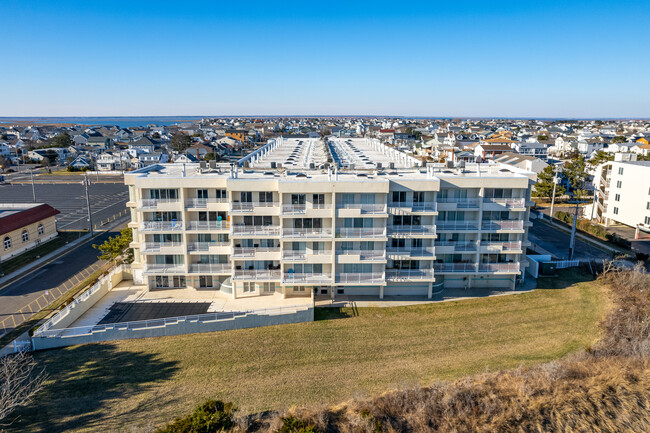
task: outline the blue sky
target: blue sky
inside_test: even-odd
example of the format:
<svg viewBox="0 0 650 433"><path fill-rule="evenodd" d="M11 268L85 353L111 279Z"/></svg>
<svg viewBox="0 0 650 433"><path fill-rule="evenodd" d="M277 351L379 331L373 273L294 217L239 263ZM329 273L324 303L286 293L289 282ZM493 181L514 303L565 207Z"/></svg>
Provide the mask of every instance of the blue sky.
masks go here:
<svg viewBox="0 0 650 433"><path fill-rule="evenodd" d="M2 63L0 70L0 116L55 116L352 114L422 116L548 117L650 117L650 1L500 1L354 2L350 1L302 2L136 1L53 1L0 0Z"/></svg>

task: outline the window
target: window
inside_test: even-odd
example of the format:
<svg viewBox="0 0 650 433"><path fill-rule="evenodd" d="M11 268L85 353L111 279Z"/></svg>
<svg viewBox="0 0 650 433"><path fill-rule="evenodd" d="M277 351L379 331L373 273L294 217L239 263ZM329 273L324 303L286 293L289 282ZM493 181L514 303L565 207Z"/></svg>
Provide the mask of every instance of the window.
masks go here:
<svg viewBox="0 0 650 433"><path fill-rule="evenodd" d="M402 203L406 202L406 192L404 191L393 191L392 198L393 203Z"/></svg>
<svg viewBox="0 0 650 433"><path fill-rule="evenodd" d="M186 283L185 276L174 276L173 279L173 287L178 288L182 288L186 287Z"/></svg>
<svg viewBox="0 0 650 433"><path fill-rule="evenodd" d="M613 212L615 215L618 215L618 207L614 207Z"/></svg>
<svg viewBox="0 0 650 433"><path fill-rule="evenodd" d="M614 200L618 202L619 200L620 202L620 194L615 194L615 198Z"/></svg>
<svg viewBox="0 0 650 433"><path fill-rule="evenodd" d="M199 279L199 284L200 288L209 288L213 286L212 276L200 276Z"/></svg>
<svg viewBox="0 0 650 433"><path fill-rule="evenodd" d="M226 190L224 189L216 189L215 192L216 192L216 196L217 198L226 199L227 197Z"/></svg>
<svg viewBox="0 0 650 433"><path fill-rule="evenodd" d="M271 192L259 192L259 202L262 203L272 203L273 201L273 193Z"/></svg>
<svg viewBox="0 0 650 433"><path fill-rule="evenodd" d="M617 181L617 188L622 188L622 181L618 180L620 181Z"/></svg>
<svg viewBox="0 0 650 433"><path fill-rule="evenodd" d="M275 283L273 282L267 282L263 283L263 292L266 293L274 293L275 291Z"/></svg>
<svg viewBox="0 0 650 433"><path fill-rule="evenodd" d="M312 203L314 208L324 208L325 204L325 195L323 194L313 194L312 199Z"/></svg>
<svg viewBox="0 0 650 433"><path fill-rule="evenodd" d="M240 192L240 198L241 202L246 203L251 203L252 201L252 192L248 191L249 192Z"/></svg>
<svg viewBox="0 0 650 433"><path fill-rule="evenodd" d="M304 205L305 203L305 199L306 195L304 194L292 194L291 197L291 204L294 205Z"/></svg>
<svg viewBox="0 0 650 433"><path fill-rule="evenodd" d="M645 225L650 225L650 216L646 216L645 219Z"/></svg>
<svg viewBox="0 0 650 433"><path fill-rule="evenodd" d="M44 226L41 224L39 224L38 227L38 234L39 236L44 234Z"/></svg>
<svg viewBox="0 0 650 433"><path fill-rule="evenodd" d="M647 204L646 209L649 210L650 210L650 202L647 202Z"/></svg>
<svg viewBox="0 0 650 433"><path fill-rule="evenodd" d="M23 230L22 235L22 240L23 242L27 242L29 239L29 235L27 230Z"/></svg>
<svg viewBox="0 0 650 433"><path fill-rule="evenodd" d="M255 292L255 283L251 282L243 282L243 292L246 293L250 293Z"/></svg>
<svg viewBox="0 0 650 433"><path fill-rule="evenodd" d="M619 175L623 175L624 169L623 167L619 167L618 172Z"/></svg>
<svg viewBox="0 0 650 433"><path fill-rule="evenodd" d="M178 199L178 190L174 189L153 189L149 191L151 199L155 199L173 201Z"/></svg>
<svg viewBox="0 0 650 433"><path fill-rule="evenodd" d="M12 245L11 238L7 236L7 237L4 238L4 248L7 249L11 248Z"/></svg>
<svg viewBox="0 0 650 433"><path fill-rule="evenodd" d="M165 288L169 287L169 277L165 276L156 276L155 284L156 288Z"/></svg>
<svg viewBox="0 0 650 433"><path fill-rule="evenodd" d="M422 191L418 192L413 192L413 202L416 203L424 203L425 193Z"/></svg>
<svg viewBox="0 0 650 433"><path fill-rule="evenodd" d="M208 197L208 190L206 189L201 189L197 190L197 198L202 199L207 199Z"/></svg>

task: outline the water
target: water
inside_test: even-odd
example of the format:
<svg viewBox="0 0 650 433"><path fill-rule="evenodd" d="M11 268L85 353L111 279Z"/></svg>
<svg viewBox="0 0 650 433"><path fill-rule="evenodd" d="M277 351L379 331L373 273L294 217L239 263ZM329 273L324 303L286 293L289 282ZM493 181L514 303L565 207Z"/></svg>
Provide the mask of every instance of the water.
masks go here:
<svg viewBox="0 0 650 433"><path fill-rule="evenodd" d="M145 126L151 124L162 126L173 125L179 123L192 123L210 116L167 116L147 117L143 116L127 117L119 117L17 117L13 118L9 117L0 117L0 124L13 124L18 123L23 125L38 124L65 124L103 126L108 126L117 125L121 127L132 127Z"/></svg>

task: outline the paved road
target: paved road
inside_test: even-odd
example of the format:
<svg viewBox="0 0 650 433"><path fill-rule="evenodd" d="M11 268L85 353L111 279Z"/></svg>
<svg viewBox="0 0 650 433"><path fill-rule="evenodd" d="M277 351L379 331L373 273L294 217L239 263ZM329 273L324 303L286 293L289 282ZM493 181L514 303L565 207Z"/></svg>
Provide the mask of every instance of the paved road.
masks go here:
<svg viewBox="0 0 650 433"><path fill-rule="evenodd" d="M74 183L59 183L35 184L36 201L49 204L61 212L57 217L57 225L58 229L76 230L88 228L85 191L80 178L76 177ZM89 190L91 209L93 216L93 224L100 228L101 222L114 217L118 218L120 213L125 214L128 197L128 189L123 183L96 183L91 179ZM33 196L31 183L19 184L13 183L11 184L0 185L0 203L33 203ZM48 176L47 179L53 179L55 176Z"/></svg>
<svg viewBox="0 0 650 433"><path fill-rule="evenodd" d="M51 302L59 297L102 266L105 262L97 259L98 250L92 248L92 244L102 243L109 237L118 232L120 227L124 227L126 218L121 221L117 222L113 228L91 240L86 241L73 250L60 257L55 261L31 273L0 290L0 336L10 330L30 317Z"/></svg>
<svg viewBox="0 0 650 433"><path fill-rule="evenodd" d="M533 225L529 230L529 240L533 243L550 252L560 258L568 258L570 235L537 220L532 220ZM600 260L612 258L612 254L606 251L601 250L587 243L582 241L576 237L575 252L574 259L591 260Z"/></svg>

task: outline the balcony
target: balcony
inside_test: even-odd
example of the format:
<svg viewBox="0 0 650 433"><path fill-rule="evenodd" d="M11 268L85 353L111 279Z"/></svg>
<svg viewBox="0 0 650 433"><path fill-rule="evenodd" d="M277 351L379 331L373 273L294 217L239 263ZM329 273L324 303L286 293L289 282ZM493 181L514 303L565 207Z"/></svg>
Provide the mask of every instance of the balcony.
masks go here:
<svg viewBox="0 0 650 433"><path fill-rule="evenodd" d="M375 272L371 273L336 273L336 283L339 284L381 284L385 283L385 277L384 273L380 272Z"/></svg>
<svg viewBox="0 0 650 433"><path fill-rule="evenodd" d="M400 256L421 257L431 257L435 256L435 247L428 247L426 248L388 248L387 251L388 255Z"/></svg>
<svg viewBox="0 0 650 433"><path fill-rule="evenodd" d="M281 230L279 226L263 226L241 225L232 225L232 235L241 237L244 236L280 236Z"/></svg>
<svg viewBox="0 0 650 433"><path fill-rule="evenodd" d="M296 228L282 228L282 236L286 238L332 238L332 230L329 228L302 228L304 229Z"/></svg>
<svg viewBox="0 0 650 433"><path fill-rule="evenodd" d="M463 209L479 209L480 205L480 199L476 198L437 198L437 202L439 206L444 204L444 210Z"/></svg>
<svg viewBox="0 0 650 433"><path fill-rule="evenodd" d="M358 260L365 261L386 261L386 254L385 250L337 250L336 254L339 256L358 256Z"/></svg>
<svg viewBox="0 0 650 433"><path fill-rule="evenodd" d="M341 228L336 230L337 238L341 237L346 238L382 238L386 237L386 231L384 227L371 227L367 228Z"/></svg>
<svg viewBox="0 0 650 433"><path fill-rule="evenodd" d="M235 280L250 280L254 281L271 280L281 280L282 276L282 272L279 270L266 270L263 269L259 270L235 270L232 279Z"/></svg>
<svg viewBox="0 0 650 433"><path fill-rule="evenodd" d="M172 205L173 208L180 200L178 199L143 199L139 201L139 209L145 209L149 210L153 209L157 209L163 205Z"/></svg>
<svg viewBox="0 0 650 433"><path fill-rule="evenodd" d="M489 251L502 252L517 252L521 251L522 247L522 241L505 242L481 241L480 244L481 249L484 249Z"/></svg>
<svg viewBox="0 0 650 433"><path fill-rule="evenodd" d="M287 261L306 261L319 262L323 261L331 255L332 250L284 250L282 254L282 260ZM308 260L308 258L314 258L316 257L322 257L322 260ZM329 260L326 261L329 262Z"/></svg>
<svg viewBox="0 0 650 433"><path fill-rule="evenodd" d="M434 269L394 269L392 270L386 270L386 280L393 281L401 281L424 280L430 280L434 279Z"/></svg>
<svg viewBox="0 0 650 433"><path fill-rule="evenodd" d="M339 217L349 217L361 215L382 215L387 213L387 204L370 204L348 203L338 203L337 208L339 211Z"/></svg>
<svg viewBox="0 0 650 433"><path fill-rule="evenodd" d="M433 202L429 203L419 202L394 202L389 205L389 207L397 208L403 210L407 210L413 213L437 213L437 203Z"/></svg>
<svg viewBox="0 0 650 433"><path fill-rule="evenodd" d="M182 221L143 221L140 226L141 231L180 231L183 229L183 225Z"/></svg>
<svg viewBox="0 0 650 433"><path fill-rule="evenodd" d="M229 274L232 272L232 268L231 264L212 264L214 263L208 264L197 263L189 265L189 273L208 274Z"/></svg>
<svg viewBox="0 0 650 433"><path fill-rule="evenodd" d="M483 273L520 273L520 263L481 263L478 267L478 272Z"/></svg>
<svg viewBox="0 0 650 433"><path fill-rule="evenodd" d="M225 231L229 230L230 226L230 221L187 221L187 231Z"/></svg>
<svg viewBox="0 0 650 433"><path fill-rule="evenodd" d="M143 242L141 253L166 253L183 252L183 242Z"/></svg>
<svg viewBox="0 0 650 433"><path fill-rule="evenodd" d="M282 284L292 285L301 284L331 284L332 280L332 273L296 273L288 272L283 274Z"/></svg>
<svg viewBox="0 0 650 433"><path fill-rule="evenodd" d="M232 202L230 208L230 214L249 214L262 209L275 208L279 208L280 204L279 202Z"/></svg>
<svg viewBox="0 0 650 433"><path fill-rule="evenodd" d="M512 231L523 230L524 224L524 220L500 220L498 221L484 221L482 225L481 229L485 231Z"/></svg>
<svg viewBox="0 0 650 433"><path fill-rule="evenodd" d="M268 253L278 253L281 251L280 247L234 247L231 257L234 258L250 258L254 257L259 254Z"/></svg>
<svg viewBox="0 0 650 433"><path fill-rule="evenodd" d="M525 198L486 198L483 200L484 204L493 204L510 209L515 208L525 208Z"/></svg>
<svg viewBox="0 0 650 433"><path fill-rule="evenodd" d="M231 242L192 242L188 244L188 252L208 252L211 248L216 247L229 247Z"/></svg>
<svg viewBox="0 0 650 433"><path fill-rule="evenodd" d="M476 272L477 268L477 263L434 263L433 268L435 272L442 273L471 273Z"/></svg>
<svg viewBox="0 0 650 433"><path fill-rule="evenodd" d="M447 253L452 251L456 252L476 252L477 248L476 241L439 241L441 242L436 242L435 246L444 249L450 249L451 251L444 251Z"/></svg>
<svg viewBox="0 0 650 433"><path fill-rule="evenodd" d="M228 203L228 198L193 198L185 200L185 205L187 209L206 209L209 204Z"/></svg>
<svg viewBox="0 0 650 433"><path fill-rule="evenodd" d="M416 235L423 236L436 236L436 226L432 225L389 225L388 228L389 234L394 237L397 235L406 236Z"/></svg>
<svg viewBox="0 0 650 433"><path fill-rule="evenodd" d="M162 274L170 274L187 273L185 265L180 264L144 264L144 273L149 274L153 273Z"/></svg>
<svg viewBox="0 0 650 433"><path fill-rule="evenodd" d="M305 214L306 212L306 205L304 204L295 204L297 205L289 204L286 204L282 205L282 214L285 215L294 215Z"/></svg>
<svg viewBox="0 0 650 433"><path fill-rule="evenodd" d="M451 232L460 231L478 231L478 221L440 221L436 223L436 227L438 231L453 231Z"/></svg>

